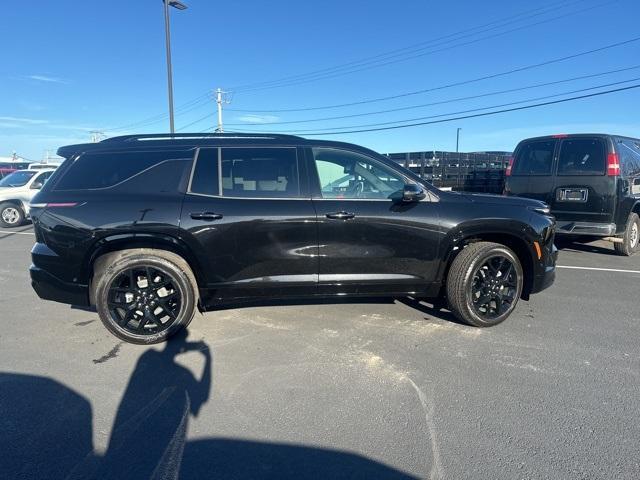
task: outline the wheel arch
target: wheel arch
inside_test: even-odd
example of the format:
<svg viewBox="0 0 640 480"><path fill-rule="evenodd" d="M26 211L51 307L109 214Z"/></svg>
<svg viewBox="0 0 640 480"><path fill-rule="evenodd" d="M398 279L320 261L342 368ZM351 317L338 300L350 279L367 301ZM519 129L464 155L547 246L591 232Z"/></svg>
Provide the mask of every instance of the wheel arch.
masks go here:
<svg viewBox="0 0 640 480"><path fill-rule="evenodd" d="M175 254L182 258L192 270L199 288L206 284L203 271L196 257L184 242L175 237L167 235L130 233L128 234L112 235L101 239L95 243L88 253L84 263L86 270L84 275L88 280L90 295L90 302L94 305L93 278L97 266L100 259L111 253L115 253L123 250L136 249L143 249L164 250Z"/></svg>
<svg viewBox="0 0 640 480"><path fill-rule="evenodd" d="M504 245L513 251L520 261L524 275L521 298L528 300L533 286L534 276L534 252L527 239L526 233L530 227L523 223L521 227L517 230L505 228L497 229L478 228L478 226L467 229L461 228L452 233L447 241L443 242L444 246L443 256L444 260L439 277L444 285L451 265L456 256L467 244L483 241L492 242Z"/></svg>

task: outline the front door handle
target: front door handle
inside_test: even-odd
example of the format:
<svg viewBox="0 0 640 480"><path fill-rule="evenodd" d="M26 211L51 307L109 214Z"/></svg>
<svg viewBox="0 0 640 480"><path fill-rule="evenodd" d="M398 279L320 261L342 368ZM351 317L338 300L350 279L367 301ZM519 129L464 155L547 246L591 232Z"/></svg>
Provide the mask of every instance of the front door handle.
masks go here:
<svg viewBox="0 0 640 480"><path fill-rule="evenodd" d="M202 220L209 221L218 220L223 218L223 216L224 215L211 212L192 212L190 215L191 218L197 220Z"/></svg>
<svg viewBox="0 0 640 480"><path fill-rule="evenodd" d="M337 219L342 220L353 219L355 216L355 214L344 211L338 211L340 212L330 213L326 214L326 217L330 219Z"/></svg>

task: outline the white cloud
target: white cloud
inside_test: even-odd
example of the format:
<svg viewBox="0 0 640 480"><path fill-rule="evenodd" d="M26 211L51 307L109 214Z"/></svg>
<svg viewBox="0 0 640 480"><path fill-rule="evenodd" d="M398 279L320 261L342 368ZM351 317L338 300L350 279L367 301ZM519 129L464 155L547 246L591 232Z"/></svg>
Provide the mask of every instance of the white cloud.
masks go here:
<svg viewBox="0 0 640 480"><path fill-rule="evenodd" d="M4 116L0 116L0 121L9 122L15 122L23 124L34 125L45 124L49 122L47 120L27 118L23 117Z"/></svg>
<svg viewBox="0 0 640 480"><path fill-rule="evenodd" d="M238 117L237 120L240 121L255 124L266 124L275 122L279 120L279 116L270 115L266 115L249 114Z"/></svg>
<svg viewBox="0 0 640 480"><path fill-rule="evenodd" d="M69 82L65 80L57 77L53 77L44 75L31 74L33 75L28 75L27 78L33 80L42 82L53 83L67 84Z"/></svg>

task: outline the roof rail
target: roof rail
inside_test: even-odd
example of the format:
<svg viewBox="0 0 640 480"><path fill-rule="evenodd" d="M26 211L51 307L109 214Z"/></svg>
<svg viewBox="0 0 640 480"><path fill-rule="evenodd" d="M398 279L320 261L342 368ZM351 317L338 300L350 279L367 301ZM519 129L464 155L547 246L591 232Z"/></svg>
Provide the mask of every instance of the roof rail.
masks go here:
<svg viewBox="0 0 640 480"><path fill-rule="evenodd" d="M301 137L293 135L280 134L242 133L226 132L228 133L185 133L163 134L143 134L127 135L112 137L103 140L99 143L116 143L138 141L165 140L207 139L223 138L227 139L231 138L260 139L300 139Z"/></svg>

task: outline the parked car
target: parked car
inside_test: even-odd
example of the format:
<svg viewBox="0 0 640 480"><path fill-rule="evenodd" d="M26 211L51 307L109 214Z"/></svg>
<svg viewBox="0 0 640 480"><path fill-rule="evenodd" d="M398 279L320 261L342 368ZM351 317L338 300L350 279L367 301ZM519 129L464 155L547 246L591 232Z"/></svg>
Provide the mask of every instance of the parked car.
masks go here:
<svg viewBox="0 0 640 480"><path fill-rule="evenodd" d="M29 215L29 203L35 194L41 189L53 172L54 170L51 169L47 170L16 170L0 180L0 227L15 227L23 224Z"/></svg>
<svg viewBox="0 0 640 480"><path fill-rule="evenodd" d="M6 168L0 167L0 179L1 179L16 171L16 169L14 168Z"/></svg>
<svg viewBox="0 0 640 480"><path fill-rule="evenodd" d="M59 166L58 164L50 163L30 163L28 167L29 170L34 170L51 169L55 169Z"/></svg>
<svg viewBox="0 0 640 480"><path fill-rule="evenodd" d="M287 299L304 297L383 296L446 297L456 317L480 328L500 323L510 315L519 300L550 286L555 275L554 221L544 203L536 200L443 192L381 155L357 145L282 135L182 134L178 136L156 135L114 137L98 143L62 147L57 153L67 159L33 200L31 210L36 236L30 272L34 289L41 298L75 305L95 305L105 328L126 341L146 344L160 342L191 321L196 309L204 310L249 299Z"/></svg>
<svg viewBox="0 0 640 480"><path fill-rule="evenodd" d="M612 241L617 253L628 256L640 251L640 139L602 134L573 134L530 138L519 143L509 164L505 186L505 194L542 200L548 204L557 221L557 234L562 235L576 235L600 237Z"/></svg>

